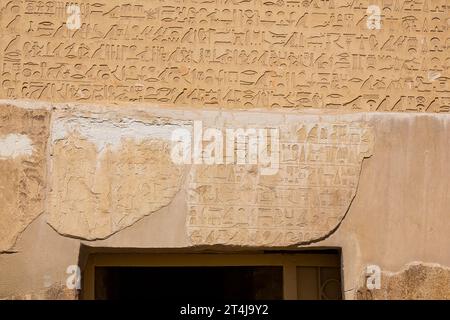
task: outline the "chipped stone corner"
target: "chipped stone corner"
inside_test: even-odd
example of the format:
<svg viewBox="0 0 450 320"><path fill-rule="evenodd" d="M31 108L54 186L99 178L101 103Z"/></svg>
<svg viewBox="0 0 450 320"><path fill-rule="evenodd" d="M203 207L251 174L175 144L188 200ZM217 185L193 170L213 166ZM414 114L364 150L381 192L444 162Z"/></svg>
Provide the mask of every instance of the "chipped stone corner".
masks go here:
<svg viewBox="0 0 450 320"><path fill-rule="evenodd" d="M441 265L436 263L428 263L415 261L407 264L400 270L396 272L381 270L380 277L380 284L379 288L370 288L370 284L367 284L372 281L364 269L360 285L356 292L355 298L359 300L450 300L450 267Z"/></svg>

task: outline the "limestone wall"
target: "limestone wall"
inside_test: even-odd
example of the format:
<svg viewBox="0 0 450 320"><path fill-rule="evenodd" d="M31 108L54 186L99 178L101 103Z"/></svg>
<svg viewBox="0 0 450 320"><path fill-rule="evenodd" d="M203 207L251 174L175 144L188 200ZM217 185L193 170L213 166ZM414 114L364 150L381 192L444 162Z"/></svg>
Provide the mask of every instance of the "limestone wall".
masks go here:
<svg viewBox="0 0 450 320"><path fill-rule="evenodd" d="M450 235L450 74L450 3L445 0L402 1L310 1L246 2L168 1L46 2L26 0L0 0L0 298L76 298L78 293L66 289L67 267L83 263L79 247L136 249L231 250L342 248L344 294L346 299L449 298ZM382 289L367 291L365 273L367 265L378 265L382 271ZM176 161L175 150L184 151L182 161ZM191 141L188 150L180 148L183 141ZM240 135L252 136L256 139L239 141ZM228 138L236 138L229 149Z"/></svg>

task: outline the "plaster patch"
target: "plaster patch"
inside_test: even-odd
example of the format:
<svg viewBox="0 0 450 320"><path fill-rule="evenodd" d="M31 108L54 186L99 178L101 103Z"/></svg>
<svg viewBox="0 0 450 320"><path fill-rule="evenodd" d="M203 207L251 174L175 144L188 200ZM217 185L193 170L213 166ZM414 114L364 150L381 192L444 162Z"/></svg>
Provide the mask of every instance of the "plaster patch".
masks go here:
<svg viewBox="0 0 450 320"><path fill-rule="evenodd" d="M17 134L8 134L0 139L0 159L9 158L16 158L22 156L31 156L33 152L33 148L31 139L27 135Z"/></svg>

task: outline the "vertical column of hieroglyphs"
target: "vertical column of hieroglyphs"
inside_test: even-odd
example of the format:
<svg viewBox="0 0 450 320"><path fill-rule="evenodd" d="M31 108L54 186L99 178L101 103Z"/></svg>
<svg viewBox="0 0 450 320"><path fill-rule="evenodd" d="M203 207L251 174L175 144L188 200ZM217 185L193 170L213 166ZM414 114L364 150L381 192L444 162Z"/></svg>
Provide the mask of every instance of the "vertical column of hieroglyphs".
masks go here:
<svg viewBox="0 0 450 320"><path fill-rule="evenodd" d="M371 128L361 123L320 122L282 127L281 135L279 171L274 175L261 175L257 166L233 165L196 166L192 173L188 193L188 215L187 224L189 237L194 244L273 245L289 245L316 240L327 235L337 226L344 216L356 192L363 158L371 155L373 140Z"/></svg>
<svg viewBox="0 0 450 320"><path fill-rule="evenodd" d="M20 89L22 85L21 78L23 70L23 57L22 53L23 43L23 39L25 34L24 23L25 20L23 10L23 2L19 0L5 1L7 0L0 0L0 57L1 61L0 72L0 82L1 80L0 92L1 98L17 98L21 96Z"/></svg>
<svg viewBox="0 0 450 320"><path fill-rule="evenodd" d="M2 1L2 49L3 97L15 95L25 98L64 101L133 101L190 106L215 106L227 108L279 107L316 108L347 110L449 112L450 102L449 73L450 20L449 16L450 0L281 0L277 1L173 0L144 1L140 0L82 1L71 2L27 0ZM13 83L19 75L22 83Z"/></svg>

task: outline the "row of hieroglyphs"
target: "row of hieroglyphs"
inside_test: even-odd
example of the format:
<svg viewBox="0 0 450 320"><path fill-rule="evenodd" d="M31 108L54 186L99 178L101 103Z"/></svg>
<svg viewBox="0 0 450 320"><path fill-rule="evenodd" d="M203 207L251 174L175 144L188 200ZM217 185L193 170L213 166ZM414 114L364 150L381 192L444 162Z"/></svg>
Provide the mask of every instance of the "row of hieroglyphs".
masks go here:
<svg viewBox="0 0 450 320"><path fill-rule="evenodd" d="M265 246L289 245L316 240L325 236L340 223L356 193L363 158L371 155L373 146L373 131L365 123L333 122L298 124L280 127L279 169L272 175L263 175L256 165L201 165L191 168L187 200L188 204L188 234L193 244L223 244Z"/></svg>
<svg viewBox="0 0 450 320"><path fill-rule="evenodd" d="M214 1L194 0L126 1L122 0L65 2L61 1L1 0L0 5L0 43L1 75L0 96L4 98L23 98L59 101L132 101L185 106L234 108L275 107L332 109L340 110L450 112L449 68L450 64L450 0L344 0Z"/></svg>
<svg viewBox="0 0 450 320"><path fill-rule="evenodd" d="M173 139L173 133L182 128L189 130L196 127L190 120L122 117L111 112L107 114L70 113L58 115L52 125L51 189L48 222L60 233L91 240L108 237L144 217L170 204L175 195L182 191L184 203L181 207L171 208L166 214L181 210L186 217L186 235L192 245L214 245L281 246L313 241L329 234L343 219L356 192L363 159L372 155L374 142L373 129L365 122L334 119L290 120L284 124L274 125L265 121L250 125L249 114L235 115L235 124L205 123L202 140L203 148L200 158L186 164L174 163L171 150L179 143ZM249 155L252 127L265 128L279 128L277 155L278 166L268 174L261 168L269 168L267 163L253 163L248 156L245 163L210 162L206 160L208 146L217 142L207 139L209 127L225 132L238 131L238 125L248 134L243 142L235 135L233 144L236 155L243 150ZM273 139L264 139L269 150L273 147Z"/></svg>

